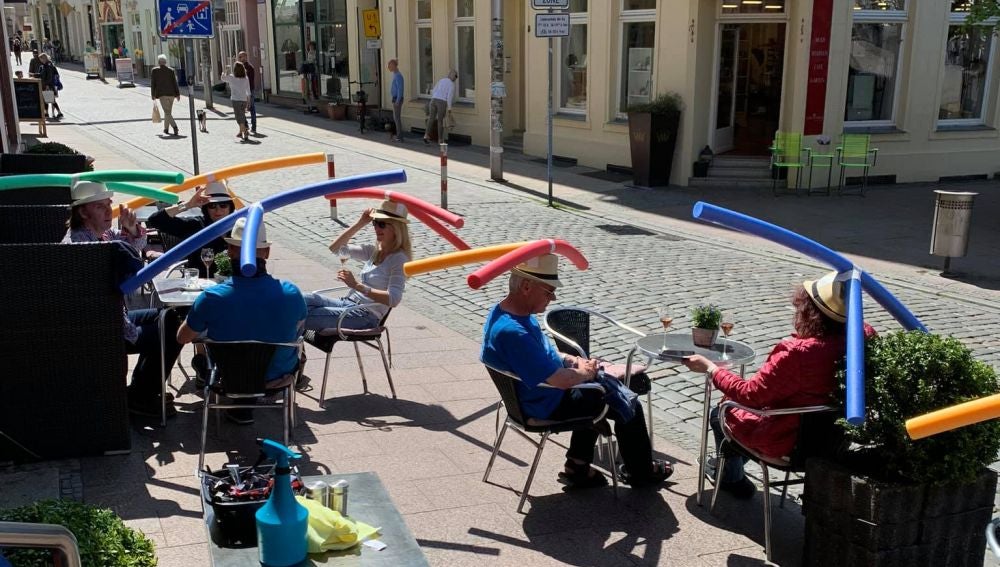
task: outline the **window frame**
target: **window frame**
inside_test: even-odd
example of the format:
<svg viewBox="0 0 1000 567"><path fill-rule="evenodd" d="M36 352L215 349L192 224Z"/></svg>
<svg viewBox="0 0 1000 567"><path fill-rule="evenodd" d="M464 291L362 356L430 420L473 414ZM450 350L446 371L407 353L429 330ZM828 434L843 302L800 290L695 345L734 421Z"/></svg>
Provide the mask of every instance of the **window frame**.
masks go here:
<svg viewBox="0 0 1000 567"><path fill-rule="evenodd" d="M475 79L476 71L476 53L475 2L472 6L473 15L469 16L458 17L458 5L461 0L455 0L454 6L455 14L453 21L454 32L452 36L454 49L453 50L454 56L452 62L453 68L459 75L456 85L455 101L465 103L474 104L474 98L460 96L465 91L461 81L460 63L458 59L462 56L459 51L459 31L463 28L471 28L473 51L471 55L473 76Z"/></svg>
<svg viewBox="0 0 1000 567"><path fill-rule="evenodd" d="M868 120L849 120L844 116L844 126L849 128L896 127L900 103L902 80L901 74L905 48L908 37L909 10L909 0L904 0L903 10L864 10L852 9L852 16L849 28L853 39L853 29L856 24L896 24L900 26L899 41L899 51L896 56L895 81L890 119ZM846 68L845 85L849 85L850 69L850 48L848 54L848 64ZM844 106L841 114L846 116L847 94L845 91Z"/></svg>
<svg viewBox="0 0 1000 567"><path fill-rule="evenodd" d="M650 79L651 85L650 99L654 98L656 92L657 42L658 36L654 29L657 23L657 9L625 10L624 0L619 0L619 14L617 50L617 60L615 64L618 68L616 80L612 85L615 90L615 95L608 98L614 101L614 106L612 110L612 115L615 120L623 120L627 118L627 112L620 111L623 92L623 74L628 71L623 62L624 52L625 26L631 23L638 23L651 22L654 26L653 60Z"/></svg>
<svg viewBox="0 0 1000 567"><path fill-rule="evenodd" d="M432 28L433 10L433 2L430 0L425 0L431 11L431 17L427 18L418 18L420 0L415 0L413 4L414 12L414 52L416 60L414 62L414 79L416 98L421 99L431 99L431 92L425 93L421 90L421 70L420 29L426 29L430 31L432 54L431 52L432 70L433 68L433 32ZM430 84L432 90L434 85L433 74L433 70Z"/></svg>
<svg viewBox="0 0 1000 567"><path fill-rule="evenodd" d="M942 48L941 69L941 80L938 87L935 121L938 127L978 126L987 124L991 106L991 88L993 81L993 68L996 64L997 50L997 44L1000 38L994 29L1000 21L1000 18L991 18L975 25L978 28L991 28L993 37L990 43L981 109L978 118L939 118L943 85L945 60L947 56L947 46L949 33L952 27L965 26L968 12L949 12L946 24L946 31Z"/></svg>
<svg viewBox="0 0 1000 567"><path fill-rule="evenodd" d="M555 102L554 107L555 113L582 116L587 116L589 112L590 76L589 70L590 40L591 36L589 10L581 12L570 12L570 26L571 34L574 25L584 25L587 29L586 51L588 59L588 69L585 87L587 94L587 103L583 109L562 106L562 81L557 79L560 73L563 59L562 38L553 38L557 40L553 57L558 64L554 65L552 81L554 87L553 98Z"/></svg>

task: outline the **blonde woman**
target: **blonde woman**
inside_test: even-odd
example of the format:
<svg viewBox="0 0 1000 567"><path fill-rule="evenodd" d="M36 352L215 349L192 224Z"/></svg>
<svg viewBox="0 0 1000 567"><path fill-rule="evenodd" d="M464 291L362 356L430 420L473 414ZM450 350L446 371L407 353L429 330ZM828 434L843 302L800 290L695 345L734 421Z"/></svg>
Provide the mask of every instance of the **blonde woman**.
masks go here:
<svg viewBox="0 0 1000 567"><path fill-rule="evenodd" d="M384 315L401 301L405 285L403 266L412 256L410 239L408 231L408 212L403 204L385 200L376 208L366 210L355 224L344 231L328 247L343 259L348 257L364 263L359 282L351 271L341 268L336 278L352 290L343 298L330 298L314 293L303 294L309 311L305 323L306 330L319 330L337 327L339 318L346 312L340 327L350 329L363 329L376 327ZM349 245L350 239L370 222L377 238L375 244Z"/></svg>
<svg viewBox="0 0 1000 567"><path fill-rule="evenodd" d="M229 84L231 96L231 101L235 117L239 127L239 132L236 136L245 142L249 139L249 130L246 118L246 113L248 102L252 97L249 80L244 66L239 61L232 64L232 75L225 71L221 79Z"/></svg>

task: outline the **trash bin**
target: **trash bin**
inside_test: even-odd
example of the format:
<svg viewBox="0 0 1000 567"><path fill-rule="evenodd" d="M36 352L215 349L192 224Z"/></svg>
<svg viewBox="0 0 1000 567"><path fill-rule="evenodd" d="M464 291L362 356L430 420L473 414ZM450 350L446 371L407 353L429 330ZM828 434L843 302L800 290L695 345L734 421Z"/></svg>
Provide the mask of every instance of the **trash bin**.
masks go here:
<svg viewBox="0 0 1000 567"><path fill-rule="evenodd" d="M979 193L965 192L956 192L935 190L936 198L931 240L930 254L946 257L944 271L948 271L949 262L951 257L965 257L967 250L969 229L971 222L971 216L975 197Z"/></svg>

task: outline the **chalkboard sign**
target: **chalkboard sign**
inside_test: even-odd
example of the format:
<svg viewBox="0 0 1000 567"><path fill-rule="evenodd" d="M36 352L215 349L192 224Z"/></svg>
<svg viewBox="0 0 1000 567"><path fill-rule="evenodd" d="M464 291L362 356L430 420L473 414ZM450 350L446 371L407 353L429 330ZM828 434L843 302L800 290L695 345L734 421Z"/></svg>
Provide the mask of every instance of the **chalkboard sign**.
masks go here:
<svg viewBox="0 0 1000 567"><path fill-rule="evenodd" d="M44 103L43 103L41 82L36 79L14 79L14 89L18 115L20 120L41 120L44 115Z"/></svg>

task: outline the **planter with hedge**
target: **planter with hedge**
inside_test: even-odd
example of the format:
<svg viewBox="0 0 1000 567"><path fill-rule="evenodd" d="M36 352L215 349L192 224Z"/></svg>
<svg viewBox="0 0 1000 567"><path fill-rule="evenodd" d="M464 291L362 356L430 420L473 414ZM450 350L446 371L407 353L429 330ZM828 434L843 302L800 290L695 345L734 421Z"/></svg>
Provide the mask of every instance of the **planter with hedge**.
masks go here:
<svg viewBox="0 0 1000 567"><path fill-rule="evenodd" d="M720 308L712 304L698 305L692 311L692 340L695 346L706 348L713 347L717 339L722 318L722 313Z"/></svg>
<svg viewBox="0 0 1000 567"><path fill-rule="evenodd" d="M985 551L985 527L992 517L997 475L986 466L995 460L1000 443L1000 422L990 421L915 441L907 437L904 420L941 408L1000 392L993 368L973 358L969 350L957 340L911 330L877 337L866 342L866 419L862 426L854 427L840 421L851 447L836 462L816 459L807 463L803 510L806 516L805 565L982 565ZM839 376L843 395L844 371Z"/></svg>
<svg viewBox="0 0 1000 567"><path fill-rule="evenodd" d="M665 186L669 184L683 101L678 93L662 93L649 103L630 105L627 110L628 114L629 136L634 183L639 186Z"/></svg>

